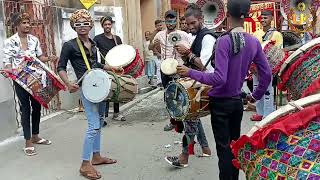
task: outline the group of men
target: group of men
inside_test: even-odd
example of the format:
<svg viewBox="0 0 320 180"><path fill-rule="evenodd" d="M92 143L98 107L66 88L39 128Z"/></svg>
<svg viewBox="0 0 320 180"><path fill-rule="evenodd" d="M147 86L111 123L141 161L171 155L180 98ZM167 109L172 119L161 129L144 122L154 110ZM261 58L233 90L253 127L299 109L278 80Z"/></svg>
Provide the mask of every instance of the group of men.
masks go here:
<svg viewBox="0 0 320 180"><path fill-rule="evenodd" d="M251 63L255 63L257 67L258 75L259 80L252 94L246 97L252 103L266 95L267 90L272 78L271 71L258 39L247 33L243 28L244 19L248 16L251 3L249 0L229 0L227 6L231 22L231 29L223 34L218 38L213 32L204 27L203 22L203 15L201 9L195 4L189 5L183 18L179 22L187 24L181 24L181 29L186 31L177 30L177 15L175 11L170 10L165 13L165 19L166 29L156 33L156 34L149 45L149 49L160 58L160 62L168 58L175 58L179 63L177 69L177 73L182 77L189 77L201 83L209 85L213 87L209 93L210 99L210 107L212 128L216 144L217 153L219 160L219 175L220 179L238 179L239 172L232 164L233 156L231 152L230 145L231 141L238 139L240 135L241 123L243 112L243 99L241 96L241 89ZM202 153L201 157L210 157L211 153L201 121L198 118L190 120L186 120L182 123L171 118L170 123L163 130L168 131L174 129L179 132L185 132L182 141L182 153L178 156L169 156L165 158L168 163L176 167L188 167L188 158L192 151L195 136L196 136L202 149ZM168 76L160 71L162 84L165 89L170 81L175 81L176 76ZM172 44L168 38L170 33L175 33L180 35L180 43Z"/></svg>
<svg viewBox="0 0 320 180"><path fill-rule="evenodd" d="M111 32L112 26L114 22L111 17L107 16L101 18L100 22L105 32L96 36L93 40L89 38L89 32L92 28L94 24L93 20L90 14L87 10L82 9L76 11L71 15L70 24L73 30L77 32L77 37L65 43L62 48L59 59L57 69L58 73L70 92L73 93L80 91L80 97L84 107L87 118L88 126L83 144L82 163L80 169L80 174L89 179L99 179L103 176L94 168L95 165L108 164L112 164L117 162L116 160L104 157L100 155L101 139L101 128L106 125L103 117L108 116L109 102L93 103L86 99L82 92L81 81L79 84L75 82L70 81L66 71L69 60L78 79L82 77L88 69L95 68L99 68L120 73L123 69L121 68L113 68L105 64L103 57L115 46L122 43L120 38ZM5 54L4 63L5 69L7 73L12 73L24 60L25 55L36 57L43 62L52 62L55 64L59 57L53 56L45 57L42 52L39 39L30 34L31 27L29 14L25 13L17 13L12 16L12 25L17 28L17 33L12 36L5 41L4 56ZM18 84L14 82L14 89L19 100L21 115L21 120L25 141L24 153L28 156L33 156L37 154L34 144L49 145L53 142L39 137L39 128L41 112L41 105L31 94ZM119 114L119 103L114 103L114 115L113 119L124 121L126 119Z"/></svg>
<svg viewBox="0 0 320 180"><path fill-rule="evenodd" d="M147 63L147 74L151 83L155 71L150 70L157 66L157 83L167 87L169 82L174 81L177 77L164 74L160 69L160 62L168 58L175 58L179 62L177 73L181 77L189 77L199 82L213 87L208 94L210 98L211 123L216 145L217 154L219 159L219 179L228 180L238 179L239 170L232 165L233 156L230 147L231 141L239 139L243 112L243 99L241 95L241 90L251 64L255 63L258 71L252 94L247 95L246 99L253 103L261 98L263 102L269 99L273 90L269 88L272 81L272 74L259 40L246 32L243 27L244 19L249 16L250 0L229 0L227 4L227 12L231 22L231 28L218 38L215 34L203 25L203 15L201 9L195 4L190 4L184 16L180 21L181 30L177 30L177 13L171 9L165 13L165 21L166 29L163 29L161 19L155 22L156 30L152 33L146 31L145 56ZM104 17L100 19L104 32L93 39L89 39L89 32L94 24L91 16L87 10L76 10L70 18L70 25L77 33L77 37L65 43L61 51L57 71L71 93L79 91L86 115L88 124L83 145L82 161L80 169L80 174L89 179L99 179L103 176L96 170L95 165L116 163L116 160L101 156L101 129L104 124L104 116L109 103L104 102L98 103L93 103L87 100L82 92L82 86L69 80L66 70L68 61L73 67L79 80L89 68L100 68L105 70L122 71L121 68L112 68L103 61L99 62L100 53L103 58L110 49L121 43L121 39L111 33L113 21L111 17ZM18 31L15 35L8 39L5 44L5 66L9 70L18 66L25 51L29 51L43 62L58 60L56 56L43 57L38 39L30 34L30 18L26 13L15 15L12 20ZM182 147L182 153L176 157L166 157L166 161L175 167L187 167L191 148L195 142L195 135L202 149L202 157L210 157L211 153L202 123L199 118L180 122L172 118L164 130L170 130L174 128L179 132L184 132ZM15 88L21 105L23 130L26 143L24 150L25 154L31 156L36 154L34 143L50 145L51 141L39 137L40 105L31 95L15 83ZM265 33L261 40L266 40L278 36L275 30L270 27L269 20L273 18L270 12L264 12L262 22ZM181 38L181 43L172 44L168 38L170 33L177 33ZM118 119L125 120L123 116L119 116L119 104L115 104L115 113ZM265 110L268 105L264 103L262 112L258 111L259 115L265 116L270 110ZM30 128L30 101L32 108L32 132Z"/></svg>

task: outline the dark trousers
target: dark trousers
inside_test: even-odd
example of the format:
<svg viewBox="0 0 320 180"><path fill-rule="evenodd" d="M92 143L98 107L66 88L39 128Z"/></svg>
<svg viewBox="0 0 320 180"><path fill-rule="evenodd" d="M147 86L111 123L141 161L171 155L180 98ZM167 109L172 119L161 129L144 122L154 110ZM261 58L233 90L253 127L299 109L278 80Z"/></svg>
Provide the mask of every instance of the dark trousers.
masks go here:
<svg viewBox="0 0 320 180"><path fill-rule="evenodd" d="M18 84L14 82L14 87L20 103L21 118L21 122L24 134L24 138L27 140L31 140L30 121L30 115L31 113L32 125L32 135L38 135L39 133L39 128L41 113L41 105L25 90L19 85ZM31 108L32 106L32 114L31 112ZM30 105L30 100L31 101L31 107Z"/></svg>
<svg viewBox="0 0 320 180"><path fill-rule="evenodd" d="M211 122L215 140L217 153L219 160L218 164L219 168L219 176L220 180L238 180L239 172L237 168L233 166L232 161L234 157L231 151L230 144L232 140L236 140L240 137L241 123L242 118L243 114L243 106L242 99L239 97L235 98L211 98L210 102Z"/></svg>
<svg viewBox="0 0 320 180"><path fill-rule="evenodd" d="M114 113L119 113L120 103L118 103L114 102L114 107L113 105L114 111ZM106 108L105 117L108 117L110 102L108 101L106 101Z"/></svg>
<svg viewBox="0 0 320 180"><path fill-rule="evenodd" d="M172 76L167 75L163 73L162 72L161 70L161 79L163 87L166 88L172 80L173 81L174 81L174 77Z"/></svg>

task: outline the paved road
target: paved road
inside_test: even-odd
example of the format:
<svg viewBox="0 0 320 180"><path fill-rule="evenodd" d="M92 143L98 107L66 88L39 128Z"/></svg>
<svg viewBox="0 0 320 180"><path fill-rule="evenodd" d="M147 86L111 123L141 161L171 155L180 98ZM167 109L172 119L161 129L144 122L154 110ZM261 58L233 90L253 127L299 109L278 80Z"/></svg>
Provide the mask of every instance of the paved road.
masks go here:
<svg viewBox="0 0 320 180"><path fill-rule="evenodd" d="M203 159L192 156L190 160L189 167L184 169L176 169L169 166L164 160L165 155L176 155L180 153L181 149L179 145L175 145L173 141L179 141L182 135L172 132L163 132L163 127L167 122L168 118L163 101L163 92L160 92L147 98L130 109L125 113L127 117L127 122L113 122L109 119L109 126L103 129L103 139L102 148L107 156L118 159L118 164L98 167L105 180L194 180L198 179L207 180L218 180L218 175L217 160L216 156L209 158ZM23 153L22 148L24 139L20 138L15 142L0 147L0 179L11 180L82 180L78 172L84 132L86 127L86 122L84 114L78 113L65 113L42 124L42 135L54 142L51 146L36 146L39 154L33 157L26 157ZM213 154L216 154L214 141L208 116L202 120L204 125ZM253 123L248 120L250 115L249 113L245 113L242 128L243 134L252 127ZM165 148L166 144L171 144L171 148ZM240 179L245 179L242 173Z"/></svg>

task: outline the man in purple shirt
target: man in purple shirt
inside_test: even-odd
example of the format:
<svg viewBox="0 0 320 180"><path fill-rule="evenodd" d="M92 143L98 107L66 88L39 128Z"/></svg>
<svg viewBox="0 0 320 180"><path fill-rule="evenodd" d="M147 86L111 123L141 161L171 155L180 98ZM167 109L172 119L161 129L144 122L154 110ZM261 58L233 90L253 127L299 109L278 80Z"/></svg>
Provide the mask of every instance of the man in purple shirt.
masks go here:
<svg viewBox="0 0 320 180"><path fill-rule="evenodd" d="M251 4L250 0L229 0L227 6L229 16L230 16L232 27L231 31L218 39L217 42L215 58L215 69L214 73L206 73L190 69L184 66L177 66L178 73L182 76L188 76L202 83L210 85L214 88L209 92L210 100L210 107L212 127L216 144L217 153L219 160L219 178L223 180L231 180L238 179L239 170L231 164L233 157L230 146L231 141L238 139L240 135L241 126L241 122L243 114L243 105L241 97L241 89L250 65L252 62L256 64L260 81L258 86L251 96L247 97L252 101L259 100L265 93L271 81L271 71L259 42L256 38L245 32L243 28L244 18L248 16L249 9Z"/></svg>

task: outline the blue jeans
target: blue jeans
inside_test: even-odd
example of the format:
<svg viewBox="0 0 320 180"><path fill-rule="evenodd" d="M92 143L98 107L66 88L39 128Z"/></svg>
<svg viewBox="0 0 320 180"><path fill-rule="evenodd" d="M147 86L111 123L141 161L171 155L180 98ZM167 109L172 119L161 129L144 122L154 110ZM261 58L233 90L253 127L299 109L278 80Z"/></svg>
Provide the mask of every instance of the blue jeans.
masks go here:
<svg viewBox="0 0 320 180"><path fill-rule="evenodd" d="M274 111L275 111L274 104L274 91L272 85L272 80L268 87L267 91L263 97L262 96L261 100L256 101L256 106L257 114L263 116L263 118L264 118L270 114ZM258 80L257 76L253 75L253 82L254 90L257 88L258 84Z"/></svg>
<svg viewBox="0 0 320 180"><path fill-rule="evenodd" d="M82 160L89 161L90 161L91 157L92 154L100 152L101 142L101 128L103 124L104 119L104 115L106 107L106 102L97 103L93 103L86 99L83 94L81 89L80 93L81 97L81 98L85 111L87 119L88 125L88 126L84 140L83 149Z"/></svg>
<svg viewBox="0 0 320 180"><path fill-rule="evenodd" d="M155 64L154 60L149 60L151 61L145 61L145 73L148 77L149 80L153 79L153 77L155 74Z"/></svg>
<svg viewBox="0 0 320 180"><path fill-rule="evenodd" d="M193 141L195 136L197 136L197 140L198 140L201 147L204 148L209 147L208 142L206 138L205 132L200 119L196 119L198 120L189 121L185 121L184 123L185 135L191 140L189 141ZM188 144L184 144L186 145L183 145L182 153L187 154L188 154Z"/></svg>

